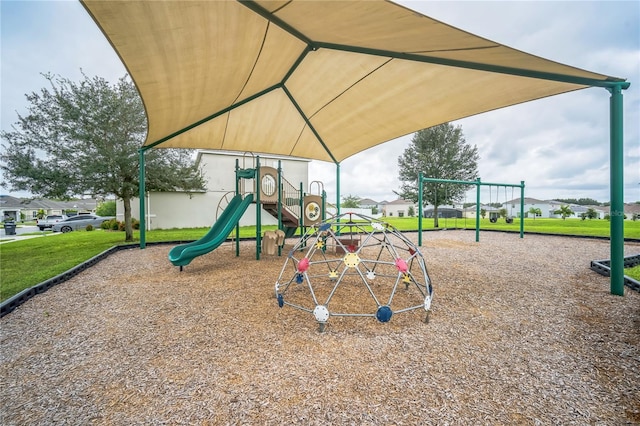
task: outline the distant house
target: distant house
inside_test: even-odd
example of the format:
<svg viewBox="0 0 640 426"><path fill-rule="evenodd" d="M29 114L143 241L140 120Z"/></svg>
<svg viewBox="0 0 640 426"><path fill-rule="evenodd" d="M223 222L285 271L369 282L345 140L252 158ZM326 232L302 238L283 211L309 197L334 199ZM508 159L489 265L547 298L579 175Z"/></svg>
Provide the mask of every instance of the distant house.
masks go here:
<svg viewBox="0 0 640 426"><path fill-rule="evenodd" d="M408 217L410 212L410 208L414 209L412 214L417 215L418 211L416 204L411 201L402 199L398 199L387 203L383 208L383 215L391 217Z"/></svg>
<svg viewBox="0 0 640 426"><path fill-rule="evenodd" d="M559 218L562 216L559 214L555 214L554 212L559 210L563 206L568 206L574 214L566 218L581 219L583 214L586 214L587 210L591 207L596 213L598 219L603 219L606 215L608 213L607 209L600 206L583 206L564 202L556 200L548 201L549 205L549 213L547 217L552 218Z"/></svg>
<svg viewBox="0 0 640 426"><path fill-rule="evenodd" d="M0 212L1 216L0 220L7 220L11 219L16 220L20 220L22 211L24 207L21 203L21 199L6 195L0 195Z"/></svg>
<svg viewBox="0 0 640 426"><path fill-rule="evenodd" d="M35 220L41 211L44 216L66 214L70 212L88 212L95 213L98 203L95 199L81 199L66 201L60 201L45 199L18 198L6 195L0 195L0 214L3 220L9 218L17 221L24 220Z"/></svg>
<svg viewBox="0 0 640 426"><path fill-rule="evenodd" d="M485 216L483 217L488 218L498 214L499 209L498 208L483 204L480 204L480 216L482 219L482 214L484 210ZM462 218L475 219L476 217L476 206L475 204L462 209Z"/></svg>
<svg viewBox="0 0 640 426"><path fill-rule="evenodd" d="M463 218L463 211L462 207L446 206L438 206L437 213L439 218ZM433 206L427 206L423 211L423 218L434 218L435 212Z"/></svg>
<svg viewBox="0 0 640 426"><path fill-rule="evenodd" d="M557 200L541 200L533 198L525 197L524 202L524 217L533 217L530 209L539 209L540 213L535 217L548 218L561 218L560 214L553 213L563 207L568 205L574 214L566 218L579 219L590 209L594 210L598 219L603 219L608 213L610 207L602 206L585 206L567 203ZM520 217L520 198L515 198L504 203L501 207L507 211L507 215L515 217ZM631 208L632 204L625 204L625 213L628 219L632 219Z"/></svg>
<svg viewBox="0 0 640 426"><path fill-rule="evenodd" d="M624 210L626 217L627 215L627 219L634 220L640 220L640 203L628 203L624 205Z"/></svg>

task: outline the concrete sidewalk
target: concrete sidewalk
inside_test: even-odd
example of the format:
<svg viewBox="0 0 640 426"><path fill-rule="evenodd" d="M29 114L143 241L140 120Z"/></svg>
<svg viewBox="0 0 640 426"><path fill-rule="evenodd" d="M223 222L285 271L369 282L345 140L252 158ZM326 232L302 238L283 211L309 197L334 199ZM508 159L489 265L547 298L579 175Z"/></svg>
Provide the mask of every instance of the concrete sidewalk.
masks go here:
<svg viewBox="0 0 640 426"><path fill-rule="evenodd" d="M44 233L40 235L5 235L4 232L0 236L0 244L4 244L18 241L27 239L44 237L56 235L60 235L62 233Z"/></svg>

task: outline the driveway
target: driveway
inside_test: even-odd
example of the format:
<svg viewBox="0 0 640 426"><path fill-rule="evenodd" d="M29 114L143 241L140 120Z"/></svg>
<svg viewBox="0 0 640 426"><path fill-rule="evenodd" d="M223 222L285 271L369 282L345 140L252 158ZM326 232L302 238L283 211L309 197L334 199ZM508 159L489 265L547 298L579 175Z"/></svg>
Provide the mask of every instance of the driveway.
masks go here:
<svg viewBox="0 0 640 426"><path fill-rule="evenodd" d="M16 235L6 235L4 228L0 228L0 243L5 243L31 238L48 235L55 235L58 233L53 233L49 231L39 231L38 227L34 225L23 226L19 225L16 228ZM26 234L35 234L33 235L24 235Z"/></svg>

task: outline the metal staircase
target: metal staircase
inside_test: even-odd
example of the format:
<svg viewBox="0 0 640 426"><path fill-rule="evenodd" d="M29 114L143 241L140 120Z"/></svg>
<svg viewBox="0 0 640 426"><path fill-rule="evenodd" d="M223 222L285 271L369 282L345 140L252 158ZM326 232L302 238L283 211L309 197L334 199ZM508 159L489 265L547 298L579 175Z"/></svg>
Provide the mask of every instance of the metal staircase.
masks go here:
<svg viewBox="0 0 640 426"><path fill-rule="evenodd" d="M301 206L302 194L300 189L297 189L283 177L281 178L282 188L282 192L281 196L282 202L261 201L264 210L277 219L279 212L279 207L281 214L281 221L287 238L293 236L300 225L300 220L302 208Z"/></svg>

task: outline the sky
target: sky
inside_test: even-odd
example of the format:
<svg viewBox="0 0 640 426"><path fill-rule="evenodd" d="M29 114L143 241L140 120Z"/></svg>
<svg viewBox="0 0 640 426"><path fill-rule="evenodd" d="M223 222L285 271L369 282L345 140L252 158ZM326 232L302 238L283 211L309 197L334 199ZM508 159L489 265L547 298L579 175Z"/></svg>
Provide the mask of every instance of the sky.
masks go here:
<svg viewBox="0 0 640 426"><path fill-rule="evenodd" d="M624 198L626 202L640 201L640 0L624 1L402 1L398 3L435 19L485 38L541 57L598 73L627 79L632 85L623 92L624 124ZM478 170L482 181L515 184L525 181L525 196L545 200L561 198L591 198L602 202L610 200L609 175L609 92L602 88L590 88L485 113L453 122L461 127L467 144L477 146L479 155ZM125 68L99 29L78 1L14 1L0 0L0 74L1 128L8 131L17 120L17 113L26 113L26 94L38 91L47 85L42 73L53 73L79 82L83 72L88 76L100 76L112 82L125 75ZM340 167L340 194L391 202L398 198L398 158L410 142L412 135L407 135L358 154L343 161ZM336 166L332 163L312 161L309 170L309 181L322 181L330 201L336 199ZM481 202L503 202L520 194L494 188L492 194L486 186L481 193ZM21 196L26 193L10 193L0 180L0 193ZM475 202L475 192L469 193L463 202Z"/></svg>

